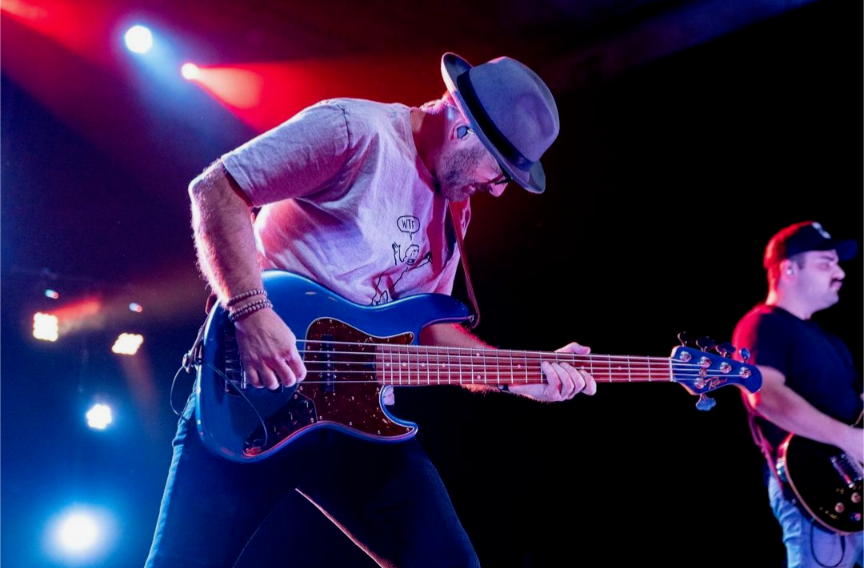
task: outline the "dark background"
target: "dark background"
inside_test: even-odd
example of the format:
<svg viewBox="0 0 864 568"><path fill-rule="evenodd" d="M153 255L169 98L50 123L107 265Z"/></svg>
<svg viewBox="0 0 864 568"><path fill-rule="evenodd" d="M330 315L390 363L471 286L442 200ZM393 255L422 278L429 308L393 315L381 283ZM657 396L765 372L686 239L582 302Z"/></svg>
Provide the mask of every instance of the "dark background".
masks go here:
<svg viewBox="0 0 864 568"><path fill-rule="evenodd" d="M590 15L556 2L538 5L533 19L509 17L530 12L517 2L471 8L442 4L434 18L390 2L371 3L368 29L315 27L308 12L298 24L308 42L289 51L291 33L272 43L273 22L243 42L229 21L239 11L258 23L286 17L291 3L263 3L255 9L229 2L128 3L129 13L157 13L211 61L287 60L315 56L410 60L413 64L352 69L370 82L339 86L346 93L419 104L442 93L438 56L449 49L476 63L505 53L535 66L557 94L562 134L544 158L550 188L540 197L511 186L502 198L477 197L466 245L482 317L478 335L501 348L553 350L575 339L598 354L668 356L682 332L728 342L737 319L765 295L762 249L773 232L794 221L818 219L833 236L862 238L862 96L861 5L836 0L796 4L730 3L726 21L713 2L593 3ZM67 52L3 14L2 91L2 560L10 567L58 566L41 549L46 523L59 508L75 502L108 506L120 520L112 553L99 566L141 566L152 536L176 422L169 403L171 382L202 321L206 288L196 273L185 185L211 161L257 132L192 86L172 91L132 79L135 69L111 70ZM501 395L482 397L446 387L398 391L394 415L420 423L419 439L437 463L485 567L624 566L645 563L666 566L781 566L784 551L760 479L761 457L750 439L737 387L718 389L715 409L701 413L687 390L671 384L600 384L597 395L550 406ZM277 514L241 563L246 566L276 565L309 541L322 555L312 566L368 565L368 561L312 511L303 521ZM107 307L102 322L50 344L31 339L31 313L59 307L40 294L47 286L62 292L60 302L98 295ZM849 343L860 369L862 345L862 268L860 256L843 265L848 275L839 305L815 317ZM145 333L143 351L130 362L104 348L121 327ZM107 432L87 431L81 416L94 399L115 405L116 424ZM192 377L180 372L174 398L179 404L188 392ZM133 299L146 307L142 315L111 308ZM121 12L125 3L103 2L102 14ZM325 542L307 535L314 527L330 531Z"/></svg>

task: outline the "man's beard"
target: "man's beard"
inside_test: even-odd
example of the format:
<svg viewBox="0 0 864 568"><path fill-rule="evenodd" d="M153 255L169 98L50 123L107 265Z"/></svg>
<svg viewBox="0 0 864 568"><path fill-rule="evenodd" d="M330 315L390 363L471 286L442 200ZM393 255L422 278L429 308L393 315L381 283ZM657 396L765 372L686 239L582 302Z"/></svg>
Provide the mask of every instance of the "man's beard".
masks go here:
<svg viewBox="0 0 864 568"><path fill-rule="evenodd" d="M457 149L447 155L444 161L446 169L438 177L439 193L448 200L456 202L466 200L475 190L476 180L472 177L478 165L484 157L484 149L479 146L474 146L468 149Z"/></svg>

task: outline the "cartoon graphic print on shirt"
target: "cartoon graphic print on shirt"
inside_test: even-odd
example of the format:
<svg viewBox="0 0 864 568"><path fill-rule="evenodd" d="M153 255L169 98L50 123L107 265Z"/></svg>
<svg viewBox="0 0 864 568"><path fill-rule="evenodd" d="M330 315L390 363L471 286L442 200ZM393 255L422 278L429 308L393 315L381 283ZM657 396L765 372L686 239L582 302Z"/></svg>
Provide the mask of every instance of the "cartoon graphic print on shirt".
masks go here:
<svg viewBox="0 0 864 568"><path fill-rule="evenodd" d="M420 222L418 217L411 215L402 215L395 222L400 234L408 236L407 243L392 242L392 249L394 262L393 266L403 266L402 270L389 286L382 289L382 284L388 273L381 273L376 280L375 286L376 294L371 298L370 305L378 305L388 303L395 295L395 288L404 275L409 271L431 264L433 257L432 252L428 251L421 256L420 245L414 242L414 235L420 231Z"/></svg>

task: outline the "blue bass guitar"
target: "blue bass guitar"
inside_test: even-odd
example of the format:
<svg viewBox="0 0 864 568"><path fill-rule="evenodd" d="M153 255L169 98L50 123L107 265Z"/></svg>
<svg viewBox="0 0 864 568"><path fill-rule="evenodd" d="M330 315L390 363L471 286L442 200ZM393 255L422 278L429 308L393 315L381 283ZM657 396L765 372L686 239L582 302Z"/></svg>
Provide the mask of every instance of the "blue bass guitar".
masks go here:
<svg viewBox="0 0 864 568"><path fill-rule="evenodd" d="M306 278L289 272L270 270L263 273L265 287L276 311L294 332L307 369L307 378L294 387L273 391L246 386L233 329L225 309L217 303L210 312L203 328L203 340L193 362L196 368L197 427L204 444L215 454L237 462L254 462L271 456L305 433L320 428L333 428L371 441L396 442L414 437L418 425L392 416L382 403L382 391L386 385L401 387L468 384L507 385L544 383L540 360L566 362L590 372L598 382L676 382L701 399L697 405L707 411L715 402L704 394L728 384L754 392L761 387L761 376L756 367L699 349L677 346L668 358L441 347L418 345L419 331L429 324L466 321L470 311L454 297L438 294L421 294L378 306L362 306L345 299Z"/></svg>

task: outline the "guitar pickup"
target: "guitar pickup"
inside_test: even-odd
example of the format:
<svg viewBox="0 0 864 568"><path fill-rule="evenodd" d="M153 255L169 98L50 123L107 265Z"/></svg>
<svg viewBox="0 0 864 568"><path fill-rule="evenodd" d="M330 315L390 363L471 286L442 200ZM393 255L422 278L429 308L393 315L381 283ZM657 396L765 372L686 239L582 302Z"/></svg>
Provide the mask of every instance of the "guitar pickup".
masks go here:
<svg viewBox="0 0 864 568"><path fill-rule="evenodd" d="M223 350L221 359L225 393L234 396L238 396L237 389L245 389L247 385L239 354L239 348L233 330L225 329L223 339L222 350Z"/></svg>

